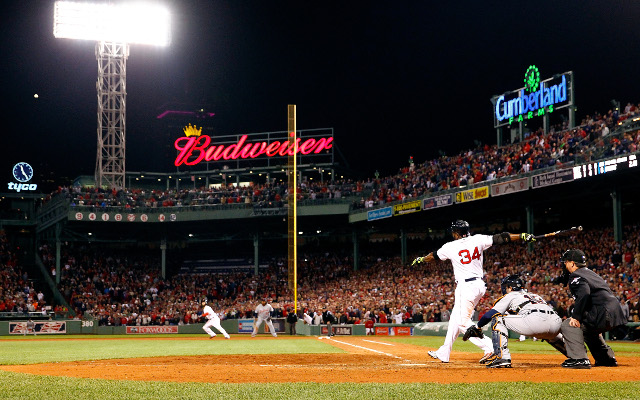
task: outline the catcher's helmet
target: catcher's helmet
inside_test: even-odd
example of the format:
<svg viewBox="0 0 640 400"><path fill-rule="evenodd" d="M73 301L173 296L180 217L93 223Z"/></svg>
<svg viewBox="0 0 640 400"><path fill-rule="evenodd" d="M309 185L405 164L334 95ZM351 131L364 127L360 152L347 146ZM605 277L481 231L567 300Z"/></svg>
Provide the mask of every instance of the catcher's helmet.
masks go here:
<svg viewBox="0 0 640 400"><path fill-rule="evenodd" d="M561 262L571 261L575 262L578 267L582 267L586 266L586 257L584 252L578 249L571 249L564 252L561 258Z"/></svg>
<svg viewBox="0 0 640 400"><path fill-rule="evenodd" d="M451 233L453 234L454 232L459 234L460 236L464 237L469 235L470 233L469 229L470 229L469 223L463 220L457 220L451 223Z"/></svg>
<svg viewBox="0 0 640 400"><path fill-rule="evenodd" d="M503 295L507 294L506 289L508 288L519 291L524 289L524 283L518 275L514 274L515 275L510 275L502 279L501 284L501 290Z"/></svg>

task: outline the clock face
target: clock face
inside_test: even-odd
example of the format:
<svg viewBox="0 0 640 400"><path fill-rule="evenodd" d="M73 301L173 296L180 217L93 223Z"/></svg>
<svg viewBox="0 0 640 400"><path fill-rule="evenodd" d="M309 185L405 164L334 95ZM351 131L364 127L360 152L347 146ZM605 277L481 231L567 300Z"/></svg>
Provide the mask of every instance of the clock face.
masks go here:
<svg viewBox="0 0 640 400"><path fill-rule="evenodd" d="M13 174L14 178L20 182L26 182L32 179L33 175L33 169L28 163L24 162L18 162L13 168Z"/></svg>

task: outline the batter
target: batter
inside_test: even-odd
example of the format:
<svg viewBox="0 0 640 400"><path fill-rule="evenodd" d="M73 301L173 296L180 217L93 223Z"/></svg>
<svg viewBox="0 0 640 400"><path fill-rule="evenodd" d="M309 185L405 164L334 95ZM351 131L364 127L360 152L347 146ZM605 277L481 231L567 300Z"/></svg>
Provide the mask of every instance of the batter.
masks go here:
<svg viewBox="0 0 640 400"><path fill-rule="evenodd" d="M445 244L441 248L422 257L417 257L411 265L438 260L450 260L452 265L457 286L455 290L455 301L448 327L444 344L436 351L429 351L428 354L433 358L445 363L449 362L453 343L460 333L465 331L473 325L472 318L476 306L486 291L486 286L483 280L483 252L495 244L503 244L519 240L530 242L535 240L533 235L526 233L518 234L504 233L493 235L470 235L468 221L458 220L451 223L451 234L454 240ZM487 337L482 338L472 337L470 341L483 350L485 355L479 361L484 364L493 354L492 340Z"/></svg>

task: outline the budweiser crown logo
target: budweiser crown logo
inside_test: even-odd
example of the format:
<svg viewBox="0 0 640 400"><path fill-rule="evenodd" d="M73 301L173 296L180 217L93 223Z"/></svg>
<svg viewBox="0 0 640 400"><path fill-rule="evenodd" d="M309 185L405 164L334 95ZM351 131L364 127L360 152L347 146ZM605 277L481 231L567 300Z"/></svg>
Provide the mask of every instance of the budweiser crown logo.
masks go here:
<svg viewBox="0 0 640 400"><path fill-rule="evenodd" d="M202 126L201 128L197 128L197 126L193 125L193 126L189 123L187 127L183 128L184 133L187 137L194 136L200 136L202 131Z"/></svg>

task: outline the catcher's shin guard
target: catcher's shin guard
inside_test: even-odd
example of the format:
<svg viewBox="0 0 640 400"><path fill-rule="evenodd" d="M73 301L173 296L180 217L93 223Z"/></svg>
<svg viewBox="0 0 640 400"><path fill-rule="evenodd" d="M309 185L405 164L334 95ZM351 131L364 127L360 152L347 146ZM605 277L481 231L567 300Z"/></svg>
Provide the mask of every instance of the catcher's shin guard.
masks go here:
<svg viewBox="0 0 640 400"><path fill-rule="evenodd" d="M497 358L510 359L510 353L508 347L508 331L502 321L501 315L497 314L492 318L492 325L491 323L492 333L492 340L493 344L494 352Z"/></svg>

